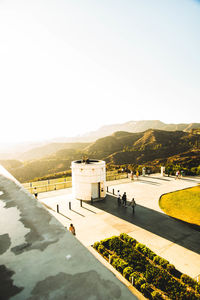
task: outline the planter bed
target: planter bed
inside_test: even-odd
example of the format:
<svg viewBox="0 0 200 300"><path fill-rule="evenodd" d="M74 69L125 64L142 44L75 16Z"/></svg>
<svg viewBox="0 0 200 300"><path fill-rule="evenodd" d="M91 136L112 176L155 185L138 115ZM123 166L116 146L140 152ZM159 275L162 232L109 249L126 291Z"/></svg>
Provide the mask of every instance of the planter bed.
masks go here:
<svg viewBox="0 0 200 300"><path fill-rule="evenodd" d="M148 299L173 299L196 300L200 300L200 284L190 277L180 272L168 261L157 255L146 246L137 242L136 240L126 234L122 233L120 236L116 236L94 243L93 248L97 251L118 271L129 281Z"/></svg>

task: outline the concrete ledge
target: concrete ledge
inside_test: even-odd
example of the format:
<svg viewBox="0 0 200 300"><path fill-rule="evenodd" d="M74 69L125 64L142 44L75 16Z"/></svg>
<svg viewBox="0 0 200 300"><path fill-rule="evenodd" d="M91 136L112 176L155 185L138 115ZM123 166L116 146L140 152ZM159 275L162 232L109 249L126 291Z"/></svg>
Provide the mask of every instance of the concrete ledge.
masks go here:
<svg viewBox="0 0 200 300"><path fill-rule="evenodd" d="M64 227L29 193L4 169L0 167L0 191L2 191L0 198L0 276L1 280L0 293L2 299L14 299L20 300L27 299L31 300L48 299L62 300L67 299L73 300L82 299L84 300L93 299L111 300L138 299L81 244L70 232L66 231Z"/></svg>

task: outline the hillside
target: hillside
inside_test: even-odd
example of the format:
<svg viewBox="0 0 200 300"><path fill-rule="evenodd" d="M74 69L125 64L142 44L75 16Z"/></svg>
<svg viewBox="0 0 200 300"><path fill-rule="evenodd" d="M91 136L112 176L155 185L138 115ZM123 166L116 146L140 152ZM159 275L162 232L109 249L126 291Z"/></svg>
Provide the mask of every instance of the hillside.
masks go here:
<svg viewBox="0 0 200 300"><path fill-rule="evenodd" d="M137 161L144 162L150 159L158 158L163 157L167 157L184 152L194 147L196 142L200 138L198 134L193 134L181 131L170 132L166 131L151 129L141 133L132 133L118 132L112 135L98 140L94 143L88 146L87 149L88 155L95 155L113 162L114 164L132 163L135 161L134 156L137 155ZM139 159L142 155L143 159Z"/></svg>
<svg viewBox="0 0 200 300"><path fill-rule="evenodd" d="M20 155L20 159L23 160L31 160L43 158L43 157L51 155L60 150L67 149L78 149L80 150L86 147L87 145L87 143L50 143L46 145L40 147L34 148Z"/></svg>
<svg viewBox="0 0 200 300"><path fill-rule="evenodd" d="M120 165L132 165L133 168L137 168L139 165L158 166L161 164L167 165L178 164L189 169L200 166L200 137L199 130L191 130L190 132L176 131L167 131L154 129L150 129L143 132L133 133L121 131L100 139L90 144L84 143L86 144L69 144L65 145L66 149L62 149L42 158L30 161L23 162L15 161L0 161L16 178L22 182L46 175L69 170L71 165L71 161L82 158L84 156L91 158L102 159L106 161L108 166L116 167ZM64 146L55 144L49 149L53 150ZM43 156L47 148L43 147Z"/></svg>
<svg viewBox="0 0 200 300"><path fill-rule="evenodd" d="M0 144L0 159L3 160L9 159L25 161L28 160L41 159L41 158L52 154L62 149L83 149L87 145L94 143L99 139L112 135L116 132L120 132L133 133L140 133L145 131L149 129L155 129L167 131L179 131L190 132L191 130L195 130L200 127L200 123L195 123L171 124L167 124L162 122L158 120L145 120L141 121L131 121L119 124L113 124L104 126L95 131L82 135L69 138L70 137L60 137L49 140L40 141L33 143L22 143L12 144L6 145Z"/></svg>

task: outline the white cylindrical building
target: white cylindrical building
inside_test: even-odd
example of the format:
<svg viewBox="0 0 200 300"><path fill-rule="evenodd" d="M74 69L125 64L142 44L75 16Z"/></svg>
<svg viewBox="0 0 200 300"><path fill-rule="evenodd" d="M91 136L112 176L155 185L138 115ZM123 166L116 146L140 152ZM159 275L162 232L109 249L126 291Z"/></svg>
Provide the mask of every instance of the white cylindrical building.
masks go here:
<svg viewBox="0 0 200 300"><path fill-rule="evenodd" d="M71 165L72 171L72 189L74 198L76 199L88 201L105 198L106 194L106 166L105 161L98 160L92 159L87 159L86 161L80 160L73 161Z"/></svg>

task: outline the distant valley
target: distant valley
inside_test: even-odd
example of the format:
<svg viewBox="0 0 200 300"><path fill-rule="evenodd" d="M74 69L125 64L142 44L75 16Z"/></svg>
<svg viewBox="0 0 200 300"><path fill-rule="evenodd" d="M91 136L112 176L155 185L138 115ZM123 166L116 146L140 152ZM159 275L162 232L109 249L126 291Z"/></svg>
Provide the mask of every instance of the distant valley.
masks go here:
<svg viewBox="0 0 200 300"><path fill-rule="evenodd" d="M150 129L140 132L136 132L118 131L112 134L89 143L51 143L28 151L22 154L24 161L16 160L1 160L0 164L4 165L19 181L23 182L46 176L50 174L56 174L70 169L71 161L85 157L101 159L106 160L108 168L114 168L123 165L135 169L144 165L155 168L162 164L167 166L174 165L180 166L189 172L193 169L198 171L200 164L200 129L191 129L188 124L184 131L170 131L155 129Z"/></svg>
<svg viewBox="0 0 200 300"><path fill-rule="evenodd" d="M127 132L136 133L143 132L149 129L155 129L167 131L181 131L188 132L192 129L200 128L200 123L193 123L171 124L167 124L162 122L158 120L144 120L142 121L131 121L123 123L107 125L104 126L95 131L90 132L80 136L70 137L60 137L52 139L53 140L40 141L32 143L25 143L13 145L9 145L7 149L0 146L0 160L13 159L23 161L28 160L39 159L52 154L59 150L66 148L74 148L81 147L80 143L82 144L95 142L97 140L104 137L109 136L118 131L123 131Z"/></svg>

